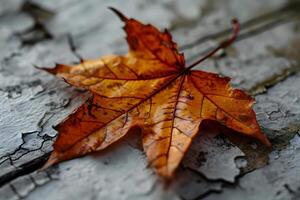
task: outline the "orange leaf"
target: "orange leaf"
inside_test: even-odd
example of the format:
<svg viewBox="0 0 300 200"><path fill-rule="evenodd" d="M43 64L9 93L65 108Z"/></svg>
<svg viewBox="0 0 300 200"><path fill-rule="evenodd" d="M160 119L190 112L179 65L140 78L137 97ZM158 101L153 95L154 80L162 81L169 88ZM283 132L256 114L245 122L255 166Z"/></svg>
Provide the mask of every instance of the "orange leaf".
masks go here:
<svg viewBox="0 0 300 200"><path fill-rule="evenodd" d="M92 92L92 97L56 127L59 134L54 146L54 150L45 166L46 167L59 162L104 149L124 136L132 127L140 127L142 131L142 143L150 164L159 175L168 178L172 176L197 133L202 120L214 120L245 135L256 138L265 144L270 145L269 141L261 131L257 122L254 112L251 108L254 100L242 91L230 87L229 78L224 78L212 73L190 69L212 55L220 49L225 48L235 40L239 27L238 21L233 21L234 33L232 37L227 40L207 55L189 67L185 67L184 55L178 52L176 43L172 41L171 35L166 31L162 33L152 26L143 24L134 19L129 19L118 11L112 8L125 24L126 38L129 45L129 51L127 55L115 55L107 56L94 60L88 60L74 66L58 65L53 69L43 69L61 77L70 84L78 87L85 88Z"/></svg>

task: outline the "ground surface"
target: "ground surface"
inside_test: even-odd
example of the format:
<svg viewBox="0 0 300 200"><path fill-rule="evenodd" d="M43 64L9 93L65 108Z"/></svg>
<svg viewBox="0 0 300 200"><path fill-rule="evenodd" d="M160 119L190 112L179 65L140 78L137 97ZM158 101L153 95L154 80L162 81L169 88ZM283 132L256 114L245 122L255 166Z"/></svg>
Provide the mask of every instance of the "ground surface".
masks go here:
<svg viewBox="0 0 300 200"><path fill-rule="evenodd" d="M49 200L68 199L125 199L140 199L153 200L162 199L259 200L300 199L300 2L284 0L228 0L224 1L208 0L147 1L131 0L126 1L76 0L0 0L0 138L0 200L15 199ZM245 139L239 140L225 138L224 134L212 129L204 130L195 141L181 165L173 182L167 188L147 166L147 162L139 144L139 135L133 135L104 152L65 162L42 172L35 171L47 160L56 134L52 127L69 114L75 108L81 104L87 94L83 91L76 90L63 82L33 67L33 65L51 67L56 63L76 63L82 58L94 58L106 54L126 52L127 47L124 41L120 22L106 7L114 6L130 16L163 28L169 28L189 62L216 45L223 38L229 35L230 21L232 17L236 17L242 22L242 31L236 43L221 54L203 63L200 68L232 77L232 85L246 90L256 98L257 102L254 107L263 130L273 142L273 150L268 150L258 143Z"/></svg>

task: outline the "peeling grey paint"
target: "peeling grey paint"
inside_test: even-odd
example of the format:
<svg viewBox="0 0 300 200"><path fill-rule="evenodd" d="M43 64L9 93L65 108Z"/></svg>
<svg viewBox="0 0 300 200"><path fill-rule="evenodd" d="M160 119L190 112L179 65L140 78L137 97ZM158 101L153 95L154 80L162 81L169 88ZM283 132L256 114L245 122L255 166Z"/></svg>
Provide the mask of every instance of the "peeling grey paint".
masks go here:
<svg viewBox="0 0 300 200"><path fill-rule="evenodd" d="M0 0L0 44L6 48L0 48L0 134L2 141L0 145L0 199L85 199L230 199L299 199L300 194L299 159L300 83L298 51L299 53L299 1L276 0L258 1L246 1L228 0L223 2L203 0L199 1L144 1L130 0L126 4L116 1L89 0L85 1L57 0L46 1L30 0ZM104 54L123 53L127 50L119 20L105 8L111 6L121 9L127 15L155 25L161 28L170 28L175 39L184 49L188 62L217 44L219 40L230 34L229 22L232 17L238 17L242 23L242 29L239 41L212 59L205 61L199 68L233 77L232 84L256 95L255 109L259 122L272 141L273 149L267 150L259 144L245 138L237 144L232 138L226 139L221 130L202 130L193 143L175 177L171 183L165 183L148 168L144 153L140 149L139 136L134 134L118 144L103 152L65 162L46 171L37 171L47 157L56 134L52 127L80 105L88 95L83 91L76 90L55 78L34 68L33 65L50 67L58 63L76 63L82 58L94 58Z"/></svg>

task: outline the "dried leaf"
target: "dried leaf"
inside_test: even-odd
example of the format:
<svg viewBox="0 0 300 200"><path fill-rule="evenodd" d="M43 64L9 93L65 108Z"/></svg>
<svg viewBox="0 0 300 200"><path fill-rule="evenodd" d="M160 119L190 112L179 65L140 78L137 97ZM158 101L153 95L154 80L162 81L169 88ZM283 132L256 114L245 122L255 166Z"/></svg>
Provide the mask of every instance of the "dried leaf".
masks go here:
<svg viewBox="0 0 300 200"><path fill-rule="evenodd" d="M217 48L189 67L185 67L184 55L178 52L176 43L172 41L172 37L168 31L160 32L153 26L143 24L134 19L129 19L116 10L112 9L121 19L125 24L124 29L127 35L126 39L129 45L129 51L127 55L117 55L107 56L94 60L86 60L75 66L59 65L52 69L43 69L62 78L67 82L74 86L87 89L92 92L93 96L55 128L60 133L54 145L54 149L45 167L92 152L104 149L124 136L132 127L140 127L142 131L142 141L149 163L160 176L171 178L192 141L198 132L199 126L203 120L214 120L245 135L256 138L265 144L270 145L269 141L261 131L257 122L254 112L251 108L254 100L243 91L231 88L228 78L221 77L216 74L197 70L191 70L193 67L212 55L220 49L228 46L235 40L239 27L237 20L233 23L235 32L231 38L225 41Z"/></svg>

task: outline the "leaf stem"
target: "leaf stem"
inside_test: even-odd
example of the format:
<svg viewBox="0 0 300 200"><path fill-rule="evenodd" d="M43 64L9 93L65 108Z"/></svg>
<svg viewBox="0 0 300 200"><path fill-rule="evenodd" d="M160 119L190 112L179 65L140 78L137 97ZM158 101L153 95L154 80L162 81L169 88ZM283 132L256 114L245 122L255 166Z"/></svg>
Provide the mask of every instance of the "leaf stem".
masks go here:
<svg viewBox="0 0 300 200"><path fill-rule="evenodd" d="M194 67L208 58L212 56L218 51L221 49L223 49L231 45L236 39L240 30L240 24L237 19L233 19L232 22L232 26L233 32L231 37L224 41L220 43L220 45L211 51L203 57L194 63L190 65L190 66L185 69L188 70L189 70Z"/></svg>

